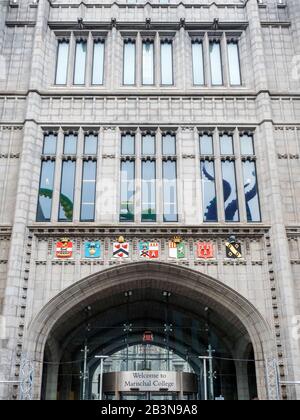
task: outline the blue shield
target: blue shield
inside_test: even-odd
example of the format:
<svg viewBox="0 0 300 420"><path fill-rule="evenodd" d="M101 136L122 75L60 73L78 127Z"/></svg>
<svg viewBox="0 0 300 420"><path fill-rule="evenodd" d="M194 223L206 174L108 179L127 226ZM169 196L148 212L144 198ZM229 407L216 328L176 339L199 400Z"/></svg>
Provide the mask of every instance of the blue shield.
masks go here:
<svg viewBox="0 0 300 420"><path fill-rule="evenodd" d="M100 258L101 254L101 246L100 241L96 241L92 242L86 242L85 245L85 258Z"/></svg>

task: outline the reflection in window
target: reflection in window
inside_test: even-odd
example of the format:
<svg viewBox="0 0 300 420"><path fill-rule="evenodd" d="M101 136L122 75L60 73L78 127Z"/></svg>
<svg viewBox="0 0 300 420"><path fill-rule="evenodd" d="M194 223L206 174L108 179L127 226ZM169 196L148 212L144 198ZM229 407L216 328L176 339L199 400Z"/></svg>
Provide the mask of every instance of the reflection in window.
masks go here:
<svg viewBox="0 0 300 420"><path fill-rule="evenodd" d="M241 148L241 154L245 156L251 156L255 154L254 146L253 135L245 134L240 136Z"/></svg>
<svg viewBox="0 0 300 420"><path fill-rule="evenodd" d="M84 154L87 155L97 155L98 140L98 136L94 134L87 134L89 135L85 135L84 142Z"/></svg>
<svg viewBox="0 0 300 420"><path fill-rule="evenodd" d="M76 155L77 151L77 134L67 134L69 135L65 135L64 142L64 154L67 155Z"/></svg>
<svg viewBox="0 0 300 420"><path fill-rule="evenodd" d="M167 135L163 135L162 139L163 155L166 156L171 156L176 155L176 138L174 135L170 134L165 134Z"/></svg>
<svg viewBox="0 0 300 420"><path fill-rule="evenodd" d="M68 65L69 47L69 41L67 40L58 41L57 67L56 70L56 78L55 83L59 85L65 85L67 82Z"/></svg>
<svg viewBox="0 0 300 420"><path fill-rule="evenodd" d="M212 85L220 86L223 85L222 64L221 55L221 51L220 42L218 41L211 41L210 44L210 53L211 75L211 79Z"/></svg>
<svg viewBox="0 0 300 420"><path fill-rule="evenodd" d="M120 220L122 222L134 222L134 212L135 190L135 161L122 161L121 164L121 197Z"/></svg>
<svg viewBox="0 0 300 420"><path fill-rule="evenodd" d="M193 67L193 77L194 85L204 85L205 81L204 80L204 72L203 51L203 45L201 41L193 41L192 44Z"/></svg>
<svg viewBox="0 0 300 420"><path fill-rule="evenodd" d="M55 134L49 134L44 136L44 140L43 153L45 155L54 155L56 154L57 140L57 135Z"/></svg>
<svg viewBox="0 0 300 420"><path fill-rule="evenodd" d="M259 198L257 180L256 169L256 165L254 161L244 161L243 164L244 188L246 205L247 219L248 222L261 222L261 216Z"/></svg>
<svg viewBox="0 0 300 420"><path fill-rule="evenodd" d="M95 217L95 208L96 186L96 180L97 162L90 160L83 162L82 192L81 199L81 221L94 221Z"/></svg>
<svg viewBox="0 0 300 420"><path fill-rule="evenodd" d="M238 201L236 180L235 163L232 161L227 160L222 162L223 187L224 198L225 220L229 222L239 222L239 216Z"/></svg>
<svg viewBox="0 0 300 420"><path fill-rule="evenodd" d="M142 136L142 155L147 156L151 156L155 155L156 151L155 136L150 134L148 134Z"/></svg>
<svg viewBox="0 0 300 420"><path fill-rule="evenodd" d="M142 161L142 222L148 222L148 221L152 222L156 221L156 165L155 161Z"/></svg>
<svg viewBox="0 0 300 420"><path fill-rule="evenodd" d="M63 221L70 222L73 220L74 196L75 175L76 167L76 162L69 160L67 161L63 161L62 165L61 188L60 194L59 217L59 221Z"/></svg>
<svg viewBox="0 0 300 420"><path fill-rule="evenodd" d="M161 44L161 84L164 85L173 85L173 46L171 41L162 41Z"/></svg>
<svg viewBox="0 0 300 420"><path fill-rule="evenodd" d="M154 45L153 41L148 40L143 42L143 52L142 77L142 81L143 85L153 85L154 83Z"/></svg>
<svg viewBox="0 0 300 420"><path fill-rule="evenodd" d="M121 154L125 156L135 155L135 136L130 134L126 134L121 136Z"/></svg>
<svg viewBox="0 0 300 420"><path fill-rule="evenodd" d="M212 136L207 134L204 134L200 136L200 154L208 156L209 155L213 155L214 151L213 144L213 138Z"/></svg>
<svg viewBox="0 0 300 420"><path fill-rule="evenodd" d="M176 161L168 160L163 162L163 196L164 222L178 222L177 199L177 178Z"/></svg>
<svg viewBox="0 0 300 420"><path fill-rule="evenodd" d="M225 134L220 137L220 147L221 155L233 155L234 153L233 141L233 137L231 135Z"/></svg>
<svg viewBox="0 0 300 420"><path fill-rule="evenodd" d="M236 42L228 42L227 46L228 54L229 73L230 79L230 84L234 86L238 86L241 85L241 78L240 63L239 52L238 43Z"/></svg>
<svg viewBox="0 0 300 420"><path fill-rule="evenodd" d="M40 181L39 192L38 204L37 215L37 222L47 222L51 220L51 213L53 193L54 182L54 178L55 162L50 160L42 162Z"/></svg>
<svg viewBox="0 0 300 420"><path fill-rule="evenodd" d="M216 195L215 174L215 169L213 161L206 160L201 162L201 176L202 184L203 206L203 218L205 222L218 222L217 209L217 199Z"/></svg>
<svg viewBox="0 0 300 420"><path fill-rule="evenodd" d="M83 40L79 40L77 41L76 42L76 54L75 59L74 80L74 84L77 85L84 85L85 83L86 58L87 52L87 42Z"/></svg>
<svg viewBox="0 0 300 420"><path fill-rule="evenodd" d="M94 43L93 62L92 83L94 85L102 85L103 83L104 69L104 52L105 46L104 41L100 40L95 40Z"/></svg>
<svg viewBox="0 0 300 420"><path fill-rule="evenodd" d="M135 41L131 40L127 40L125 41L124 42L124 59L123 80L123 84L126 85L134 85L135 83L135 76L136 54L136 48Z"/></svg>

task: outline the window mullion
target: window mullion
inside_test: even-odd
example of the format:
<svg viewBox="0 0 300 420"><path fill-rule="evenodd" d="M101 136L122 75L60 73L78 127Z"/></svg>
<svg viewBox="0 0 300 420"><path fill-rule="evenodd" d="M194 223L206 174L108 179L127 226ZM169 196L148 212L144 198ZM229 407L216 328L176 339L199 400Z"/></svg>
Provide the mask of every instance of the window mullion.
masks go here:
<svg viewBox="0 0 300 420"><path fill-rule="evenodd" d="M87 40L87 46L86 65L85 86L90 87L92 83L92 78L93 60L93 56L94 48L93 41L93 37L91 33L89 33Z"/></svg>
<svg viewBox="0 0 300 420"><path fill-rule="evenodd" d="M53 194L51 218L51 222L56 223L58 220L59 199L60 193L61 178L62 168L62 160L64 140L64 133L62 129L58 130L57 141L56 160L54 180Z"/></svg>
<svg viewBox="0 0 300 420"><path fill-rule="evenodd" d="M222 63L223 81L223 85L226 87L230 87L229 65L228 61L227 46L227 40L226 33L223 33L222 36L220 44L221 50Z"/></svg>
<svg viewBox="0 0 300 420"><path fill-rule="evenodd" d="M76 170L75 177L74 203L73 221L77 223L78 222L80 221L80 212L81 196L81 192L83 169L83 161L82 154L83 156L84 138L84 133L82 129L80 129L78 133L77 148Z"/></svg>
<svg viewBox="0 0 300 420"><path fill-rule="evenodd" d="M68 75L67 78L67 86L69 87L73 85L74 75L75 65L76 45L76 40L74 35L72 31L70 38L69 57Z"/></svg>
<svg viewBox="0 0 300 420"><path fill-rule="evenodd" d="M224 199L223 186L223 181L221 164L220 143L220 134L217 128L214 132L213 137L214 144L215 162L216 185L217 204L218 218L219 222L224 223L225 221Z"/></svg>
<svg viewBox="0 0 300 420"><path fill-rule="evenodd" d="M156 141L156 146L157 144L156 151L157 160L156 169L156 176L157 180L156 184L157 198L157 222L162 223L163 223L163 181L162 160L162 134L161 130L157 130Z"/></svg>
<svg viewBox="0 0 300 420"><path fill-rule="evenodd" d="M243 172L241 155L240 138L239 130L236 128L234 132L234 137L233 135L234 143L234 147L236 159L236 178L238 198L239 208L240 221L244 223L247 223L246 207L244 189L244 179Z"/></svg>
<svg viewBox="0 0 300 420"><path fill-rule="evenodd" d="M135 144L136 163L135 180L135 208L134 212L135 214L135 219L138 223L139 222L141 221L141 217L142 211L141 212L142 194L142 178L141 157L141 133L139 129L136 133Z"/></svg>

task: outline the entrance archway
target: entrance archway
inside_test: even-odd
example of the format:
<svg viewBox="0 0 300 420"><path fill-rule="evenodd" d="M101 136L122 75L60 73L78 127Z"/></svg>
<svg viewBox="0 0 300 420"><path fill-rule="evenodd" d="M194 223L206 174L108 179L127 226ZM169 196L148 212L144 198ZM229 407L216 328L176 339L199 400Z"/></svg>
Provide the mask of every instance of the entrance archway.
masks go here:
<svg viewBox="0 0 300 420"><path fill-rule="evenodd" d="M91 379L99 364L96 355L110 356L129 346L143 344L143 334L147 331L152 332L154 344L176 354L189 362L201 379L203 365L198 356L206 356L209 347L213 351L214 396L223 395L228 399L249 399L253 394L253 383L257 388L257 395L262 399L267 399L267 387L264 369L264 359L273 353L272 334L267 323L252 304L236 292L213 278L186 268L164 263L143 262L118 266L93 275L76 283L62 292L46 305L30 326L28 353L36 363L35 376L35 398L57 399L79 399L82 394L82 380L87 371ZM83 352L85 344L88 349L86 369L83 373ZM247 352L254 355L255 361L243 358ZM200 379L198 397L203 398L202 383ZM89 384L85 384L85 396L91 394ZM248 377L249 372L257 374L255 380Z"/></svg>

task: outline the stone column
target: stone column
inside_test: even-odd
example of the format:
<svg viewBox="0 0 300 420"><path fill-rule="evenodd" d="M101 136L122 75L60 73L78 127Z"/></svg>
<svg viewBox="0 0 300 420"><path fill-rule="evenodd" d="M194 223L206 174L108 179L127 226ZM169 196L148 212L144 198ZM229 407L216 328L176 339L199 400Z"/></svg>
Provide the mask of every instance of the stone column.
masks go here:
<svg viewBox="0 0 300 420"><path fill-rule="evenodd" d="M246 401L250 399L249 387L248 380L247 363L245 362L237 362L235 363L236 371L237 383L238 399L243 401L247 400Z"/></svg>

